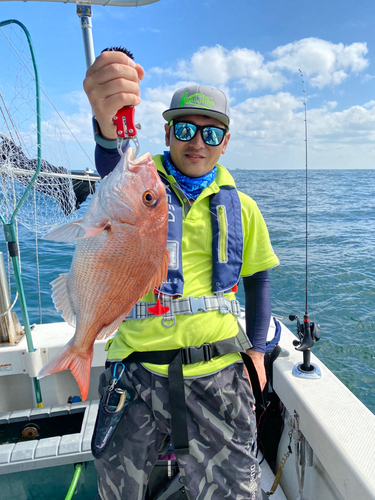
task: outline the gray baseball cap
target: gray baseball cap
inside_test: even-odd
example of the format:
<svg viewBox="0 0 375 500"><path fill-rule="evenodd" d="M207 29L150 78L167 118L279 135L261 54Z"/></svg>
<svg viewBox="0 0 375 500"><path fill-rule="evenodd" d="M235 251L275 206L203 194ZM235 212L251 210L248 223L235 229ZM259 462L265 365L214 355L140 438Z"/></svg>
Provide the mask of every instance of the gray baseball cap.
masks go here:
<svg viewBox="0 0 375 500"><path fill-rule="evenodd" d="M225 94L219 89L201 85L194 85L179 89L173 95L169 109L163 112L163 117L168 122L175 118L187 115L195 114L207 116L214 118L218 120L227 126L229 126L230 119L229 114L229 106Z"/></svg>

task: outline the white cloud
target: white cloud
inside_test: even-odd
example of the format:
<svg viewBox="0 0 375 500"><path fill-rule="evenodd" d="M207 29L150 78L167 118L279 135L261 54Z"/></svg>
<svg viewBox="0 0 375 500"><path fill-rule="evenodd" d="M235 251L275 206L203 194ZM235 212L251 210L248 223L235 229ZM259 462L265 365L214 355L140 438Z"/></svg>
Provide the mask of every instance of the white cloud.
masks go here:
<svg viewBox="0 0 375 500"><path fill-rule="evenodd" d="M375 105L375 100L371 100L370 102L366 103L363 105L366 109L370 109L374 107Z"/></svg>
<svg viewBox="0 0 375 500"><path fill-rule="evenodd" d="M181 60L178 62L177 69L165 68L152 68L151 72L161 75L176 75L180 78L188 80L194 80L219 87L227 84L231 81L236 80L249 90L254 90L258 88L270 88L274 90L281 88L285 79L278 70L269 70L267 66L264 62L264 58L260 53L250 49L244 48L240 48L232 50L228 50L218 44L214 47L202 47L188 60Z"/></svg>
<svg viewBox="0 0 375 500"><path fill-rule="evenodd" d="M63 95L64 100L77 106L80 112L91 113L91 108L87 97L84 91L80 90L81 91L72 91L71 93Z"/></svg>
<svg viewBox="0 0 375 500"><path fill-rule="evenodd" d="M140 27L139 30L142 33L153 33L157 34L161 33L161 30L159 29L148 27Z"/></svg>
<svg viewBox="0 0 375 500"><path fill-rule="evenodd" d="M275 60L267 65L271 70L286 70L296 74L301 69L304 75L309 78L309 83L313 86L320 88L330 85L339 85L352 73L356 74L367 68L369 63L364 57L368 51L366 43L355 43L346 46L341 43L337 44L316 38L307 38L278 47L271 53Z"/></svg>
<svg viewBox="0 0 375 500"><path fill-rule="evenodd" d="M327 105L330 109L333 109L338 106L336 105L339 104L335 101L329 101L326 103Z"/></svg>
<svg viewBox="0 0 375 500"><path fill-rule="evenodd" d="M279 93L275 95L268 95L257 98L248 99L233 108L233 138L240 140L247 138L252 144L266 148L271 147L275 148L299 145L304 138L304 112L302 99L298 99L287 93ZM375 140L375 100L362 106L356 105L341 111L333 111L332 103L309 109L307 113L309 144L310 149L331 147L335 145L345 146L349 144L367 144L371 146Z"/></svg>
<svg viewBox="0 0 375 500"><path fill-rule="evenodd" d="M373 75L367 74L363 76L361 81L364 83L366 83L371 80L375 78L375 75Z"/></svg>
<svg viewBox="0 0 375 500"><path fill-rule="evenodd" d="M304 126L304 109L302 96L296 97L287 92L280 92L274 95L269 94L258 97L249 98L231 107L231 139L223 163L230 168L303 168L305 143ZM346 168L350 165L369 168L374 160L375 126L375 100L361 105L356 105L337 112L337 102L330 102L314 107L307 106L309 161L314 168ZM167 108L175 86L150 88L144 93L147 97L136 109L135 118L142 126L139 136L142 151L150 150L154 154L162 152L164 144L164 120L161 113ZM87 113L76 113L63 117L82 144L93 144L90 117ZM72 143L72 136L63 132L62 137L66 144Z"/></svg>
<svg viewBox="0 0 375 500"><path fill-rule="evenodd" d="M74 142L78 141L81 143L85 143L92 142L93 138L92 125L92 114L79 111L77 113L69 114L65 112L60 112L59 115L55 113L50 116L49 120L42 123L43 136L48 138L50 140L60 140L64 142Z"/></svg>
<svg viewBox="0 0 375 500"><path fill-rule="evenodd" d="M305 159L304 110L302 91L296 96L284 89L299 87L299 75L295 87L286 87L290 73L296 74L302 69L305 81L317 88L314 96L310 93L307 103L308 141L310 160L313 168L347 168L351 165L369 169L374 166L375 145L375 101L351 105L344 109L341 103L330 99L331 93L325 94L322 87L342 84L348 77L364 70L369 64L366 58L367 48L366 43L337 44L309 37L277 48L271 54L273 61L267 61L261 53L245 48L229 50L221 46L199 48L189 59L179 61L173 68L154 68L148 71L142 83L142 104L136 108L135 120L143 125L139 137L142 151L162 153L164 142L164 122L162 112L169 107L171 97L176 89L195 83L203 83L221 88L226 94L231 104L231 139L223 163L230 168L303 168ZM69 127L83 144L92 144L91 111L85 94L81 91L72 93L65 98L76 105L76 111L72 114L62 114ZM153 88L150 84L157 76L161 77L162 84ZM72 144L72 137L61 132L66 143ZM266 89L267 93L260 95L259 89ZM258 89L258 95L250 94Z"/></svg>
<svg viewBox="0 0 375 500"><path fill-rule="evenodd" d="M165 122L162 117L162 113L166 108L165 104L159 101L143 100L141 104L136 108L135 113L135 122L141 124L142 128L140 133L140 137L147 138L153 138L161 135L163 131L163 127Z"/></svg>
<svg viewBox="0 0 375 500"><path fill-rule="evenodd" d="M156 87L149 87L144 91L142 91L142 100L144 97L148 100L161 103L165 106L164 109L168 109L173 94L177 89L193 83L191 82L187 82L179 81L172 85L167 85Z"/></svg>
<svg viewBox="0 0 375 500"><path fill-rule="evenodd" d="M289 93L281 92L275 95L266 95L256 98L250 98L232 108L233 124L231 128L232 136L222 163L230 168L247 168L256 169L279 168L305 168L305 139L304 108L302 98L296 98ZM310 168L375 168L375 100L360 106L353 106L340 111L334 111L334 102L308 109L308 158Z"/></svg>
<svg viewBox="0 0 375 500"><path fill-rule="evenodd" d="M231 128L233 138L241 140L246 138L252 143L264 146L278 147L288 142L294 142L298 140L296 136L300 135L297 129L301 126L302 114L296 119L298 112L303 106L302 99L297 99L290 94L281 92L276 95L267 95L257 98L250 98L232 108L232 120L233 124Z"/></svg>
<svg viewBox="0 0 375 500"><path fill-rule="evenodd" d="M323 108L310 110L309 127L314 140L312 147L324 149L330 148L334 145L339 145L342 147L366 145L372 148L375 140L375 100L362 106L356 105L345 110L331 113L327 109Z"/></svg>
<svg viewBox="0 0 375 500"><path fill-rule="evenodd" d="M74 105L77 111L70 115L67 111L58 111L56 108L52 109L52 103L49 102L45 104L45 112L41 115L46 117L43 123L43 136L49 138L49 140L59 140L65 142L74 142L87 143L92 142L93 133L92 130L92 113L90 105L86 95L83 91L73 91L62 96L63 100Z"/></svg>
<svg viewBox="0 0 375 500"><path fill-rule="evenodd" d="M229 50L219 45L212 47L201 47L194 53L190 59L180 60L175 68L153 68L149 71L159 75L174 76L188 80L194 80L216 86L237 82L250 91L265 88L273 90L280 90L288 81L286 72L297 73L301 69L311 85L320 88L330 85L339 85L351 74L358 74L368 67L368 60L364 58L368 51L366 43L354 43L350 45L338 44L315 38L307 38L278 47L271 53L273 61L266 61L264 56L258 52L247 48L238 48Z"/></svg>

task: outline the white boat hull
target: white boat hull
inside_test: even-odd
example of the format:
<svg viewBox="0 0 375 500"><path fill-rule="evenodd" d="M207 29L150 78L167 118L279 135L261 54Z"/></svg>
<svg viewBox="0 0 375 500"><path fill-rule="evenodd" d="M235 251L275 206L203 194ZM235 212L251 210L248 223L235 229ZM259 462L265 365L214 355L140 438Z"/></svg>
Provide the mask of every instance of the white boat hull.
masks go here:
<svg viewBox="0 0 375 500"><path fill-rule="evenodd" d="M288 422L289 415L299 414L299 428L313 450L313 466L306 466L303 493L304 500L370 500L375 498L375 463L374 459L375 439L375 416L312 354L312 362L320 366L323 378L316 380L299 379L292 375L293 367L302 360L302 354L296 351L291 343L296 337L282 324L281 342L282 352L274 364L274 388L286 409L286 425L279 445L278 464L287 451L290 442ZM97 386L106 358L105 348L106 340L95 342L89 393L87 402L68 404L68 398L79 395L78 387L70 372L63 372L49 376L41 380L41 386L44 408L35 408L31 375L56 354L74 334L74 329L65 323L38 325L33 329L33 341L38 353L31 358L26 351L26 343L23 339L17 346L0 348L0 425L17 421L28 421L50 415L81 413L82 424L79 432L36 440L0 445L0 475L24 473L28 471L83 462L91 463L92 459L90 445L97 407ZM272 498L276 500L298 500L300 493L296 473L295 456L294 452L288 458L283 469L281 483ZM274 477L267 463L262 463L262 487L266 492L271 489ZM271 321L269 335L271 339L274 334L274 325ZM22 495L18 494L18 500L22 500Z"/></svg>

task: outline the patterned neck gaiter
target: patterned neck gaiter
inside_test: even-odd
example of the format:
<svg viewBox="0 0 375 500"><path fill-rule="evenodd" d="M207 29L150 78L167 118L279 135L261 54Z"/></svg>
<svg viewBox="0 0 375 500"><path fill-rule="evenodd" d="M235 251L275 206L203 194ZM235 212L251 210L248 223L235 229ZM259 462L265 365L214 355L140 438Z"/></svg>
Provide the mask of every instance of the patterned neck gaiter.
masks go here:
<svg viewBox="0 0 375 500"><path fill-rule="evenodd" d="M214 166L213 170L201 177L195 178L188 177L179 172L172 164L170 160L170 152L165 150L164 154L163 165L165 169L168 174L173 176L182 190L187 196L190 199L196 199L204 189L212 183L216 176L217 170L217 165Z"/></svg>

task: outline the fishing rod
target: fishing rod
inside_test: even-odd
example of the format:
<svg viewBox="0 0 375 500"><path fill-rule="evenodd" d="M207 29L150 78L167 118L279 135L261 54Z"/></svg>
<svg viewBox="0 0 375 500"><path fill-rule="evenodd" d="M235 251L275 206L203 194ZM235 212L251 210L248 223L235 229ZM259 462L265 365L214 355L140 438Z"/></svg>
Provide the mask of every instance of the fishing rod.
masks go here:
<svg viewBox="0 0 375 500"><path fill-rule="evenodd" d="M303 352L303 362L296 365L293 370L293 375L305 378L321 378L321 372L319 367L311 362L311 347L321 338L320 329L320 325L310 321L308 310L308 154L307 113L305 83L303 77L302 71L299 69L303 84L304 102L305 142L305 233L305 310L302 323L297 315L289 315L289 321L297 321L297 333L299 340L292 341L296 350Z"/></svg>

